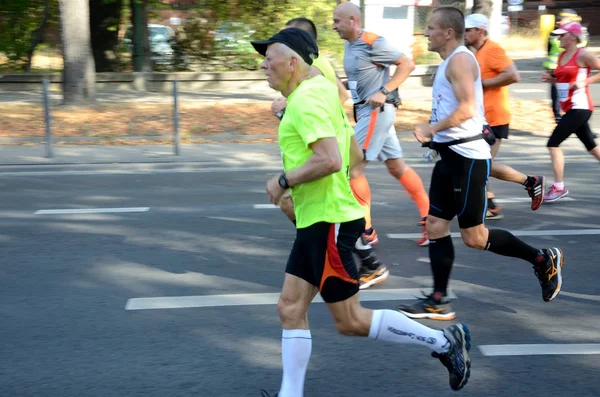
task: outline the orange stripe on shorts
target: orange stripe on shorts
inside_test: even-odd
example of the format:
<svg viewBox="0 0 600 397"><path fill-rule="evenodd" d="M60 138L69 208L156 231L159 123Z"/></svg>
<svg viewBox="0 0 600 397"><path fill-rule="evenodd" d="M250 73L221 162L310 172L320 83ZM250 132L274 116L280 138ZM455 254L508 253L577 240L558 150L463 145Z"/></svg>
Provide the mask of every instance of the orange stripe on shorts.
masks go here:
<svg viewBox="0 0 600 397"><path fill-rule="evenodd" d="M362 148L363 150L367 150L369 146L376 124L379 111L379 109L375 109L371 112L369 124L365 140Z"/></svg>
<svg viewBox="0 0 600 397"><path fill-rule="evenodd" d="M358 284L358 281L354 279L350 276L345 268L338 251L335 233L336 224L332 224L328 235L327 248L324 267L319 287L319 291L321 291L327 278L331 277L335 277L347 282L354 284Z"/></svg>

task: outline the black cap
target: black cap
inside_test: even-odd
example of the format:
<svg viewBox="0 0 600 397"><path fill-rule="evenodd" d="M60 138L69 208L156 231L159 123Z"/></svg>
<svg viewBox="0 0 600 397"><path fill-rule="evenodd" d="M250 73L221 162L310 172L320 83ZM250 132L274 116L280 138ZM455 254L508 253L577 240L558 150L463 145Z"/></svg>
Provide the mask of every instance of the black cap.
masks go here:
<svg viewBox="0 0 600 397"><path fill-rule="evenodd" d="M317 43L311 35L305 31L297 28L287 28L282 30L267 40L261 41L252 41L251 43L257 52L264 56L265 56L269 44L276 43L281 43L287 46L299 54L302 59L310 65L312 65L313 60L318 57L318 50Z"/></svg>

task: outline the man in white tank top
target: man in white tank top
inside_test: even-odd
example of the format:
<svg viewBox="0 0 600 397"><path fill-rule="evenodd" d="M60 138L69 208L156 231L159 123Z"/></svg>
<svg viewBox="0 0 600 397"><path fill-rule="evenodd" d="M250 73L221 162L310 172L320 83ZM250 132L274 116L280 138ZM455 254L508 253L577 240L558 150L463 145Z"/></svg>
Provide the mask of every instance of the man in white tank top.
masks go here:
<svg viewBox="0 0 600 397"><path fill-rule="evenodd" d="M531 263L542 287L542 296L545 301L550 301L558 295L562 282L561 268L564 261L563 251L558 248L539 249L526 244L507 231L487 229L484 224L487 198L486 188L491 168L491 148L483 138L482 130L484 121L483 94L480 69L473 54L462 44L465 27L462 11L452 7L442 7L434 10L431 15L425 35L429 40L429 50L438 53L443 60L437 70L433 86L432 114L430 124L415 126L414 134L417 140L423 143L432 141L431 147L440 152L441 160L436 163L432 174L430 189L430 208L426 226L430 241L429 253L434 282L434 292L413 305L402 305L397 308L408 317L447 320L455 318L455 313L446 299L446 292L454 258L454 250L450 234L450 225L455 215L458 219L461 236L467 246L505 256L519 258Z"/></svg>

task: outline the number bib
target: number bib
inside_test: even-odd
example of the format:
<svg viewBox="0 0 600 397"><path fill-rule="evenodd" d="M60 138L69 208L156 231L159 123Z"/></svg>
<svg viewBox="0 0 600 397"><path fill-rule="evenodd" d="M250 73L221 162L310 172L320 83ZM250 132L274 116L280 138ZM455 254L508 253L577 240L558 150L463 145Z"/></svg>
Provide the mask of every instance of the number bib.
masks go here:
<svg viewBox="0 0 600 397"><path fill-rule="evenodd" d="M570 83L556 83L557 94L559 102L564 102L568 99L569 93Z"/></svg>
<svg viewBox="0 0 600 397"><path fill-rule="evenodd" d="M348 83L348 87L351 93L353 102L356 103L360 102L357 91L357 82L355 81L350 81L349 79Z"/></svg>

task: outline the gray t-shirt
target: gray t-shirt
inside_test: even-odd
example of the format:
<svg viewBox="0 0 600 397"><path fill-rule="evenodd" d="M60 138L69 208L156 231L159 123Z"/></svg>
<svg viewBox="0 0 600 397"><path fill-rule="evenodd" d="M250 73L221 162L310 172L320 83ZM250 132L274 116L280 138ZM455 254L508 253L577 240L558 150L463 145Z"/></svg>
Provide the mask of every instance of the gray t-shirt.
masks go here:
<svg viewBox="0 0 600 397"><path fill-rule="evenodd" d="M344 66L345 72L348 79L348 86L351 92L353 101L355 103L363 102L375 93L379 91L381 87L389 81L390 77L389 67L403 54L393 46L384 38L363 30L360 36L355 42L345 42ZM367 43L372 40L372 44ZM357 105L361 107L366 105Z"/></svg>

